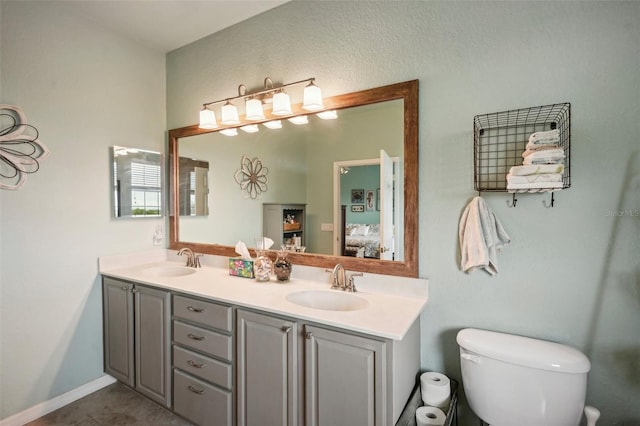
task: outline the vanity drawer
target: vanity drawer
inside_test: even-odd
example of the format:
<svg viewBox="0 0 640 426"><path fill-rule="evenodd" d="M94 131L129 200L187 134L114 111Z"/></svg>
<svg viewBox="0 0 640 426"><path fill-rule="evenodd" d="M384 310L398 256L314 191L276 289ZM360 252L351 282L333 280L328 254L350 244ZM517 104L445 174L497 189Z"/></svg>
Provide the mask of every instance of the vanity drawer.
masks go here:
<svg viewBox="0 0 640 426"><path fill-rule="evenodd" d="M231 361L232 353L232 337L230 336L178 321L173 320L173 330L174 342L223 359Z"/></svg>
<svg viewBox="0 0 640 426"><path fill-rule="evenodd" d="M209 425L216 426L224 425L228 426L232 426L232 399L231 392L218 388L207 383L187 375L177 370L174 370L173 378L174 388L174 411L181 416L200 426L205 426Z"/></svg>
<svg viewBox="0 0 640 426"><path fill-rule="evenodd" d="M226 331L232 331L232 308L228 306L177 295L173 295L173 315L176 317Z"/></svg>
<svg viewBox="0 0 640 426"><path fill-rule="evenodd" d="M173 366L189 373L192 375L229 389L232 389L232 366L224 362L212 359L177 346L173 346Z"/></svg>

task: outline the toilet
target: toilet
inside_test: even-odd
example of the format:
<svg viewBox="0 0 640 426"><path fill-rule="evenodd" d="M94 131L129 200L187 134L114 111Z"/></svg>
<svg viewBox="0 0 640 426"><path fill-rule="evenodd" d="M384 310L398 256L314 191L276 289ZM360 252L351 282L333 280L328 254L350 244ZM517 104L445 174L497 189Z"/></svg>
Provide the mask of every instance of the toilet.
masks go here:
<svg viewBox="0 0 640 426"><path fill-rule="evenodd" d="M569 346L531 338L469 328L458 331L457 340L459 347L463 387L470 407L481 420L493 426L577 426L580 422L584 406L590 361L583 353Z"/></svg>

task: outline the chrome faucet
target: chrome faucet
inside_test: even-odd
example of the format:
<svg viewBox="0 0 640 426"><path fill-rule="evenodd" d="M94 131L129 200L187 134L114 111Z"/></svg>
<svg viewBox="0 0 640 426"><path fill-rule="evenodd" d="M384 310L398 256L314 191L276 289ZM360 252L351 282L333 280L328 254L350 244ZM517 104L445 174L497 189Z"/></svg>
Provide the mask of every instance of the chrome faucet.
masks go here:
<svg viewBox="0 0 640 426"><path fill-rule="evenodd" d="M337 263L333 269L334 270L326 270L332 273L331 285L330 289L345 289L346 275L345 269L341 263Z"/></svg>
<svg viewBox="0 0 640 426"><path fill-rule="evenodd" d="M201 267L200 260L199 258L203 255L195 255L191 249L189 248L182 248L177 254L183 256L181 255L186 255L187 257L186 266L188 267L192 267L197 268Z"/></svg>
<svg viewBox="0 0 640 426"><path fill-rule="evenodd" d="M357 290L354 281L354 277L359 276L363 276L363 272L357 272L347 273L347 272L342 264L338 263L332 270L325 270L332 273L331 282L331 289L338 289L349 292L356 292Z"/></svg>

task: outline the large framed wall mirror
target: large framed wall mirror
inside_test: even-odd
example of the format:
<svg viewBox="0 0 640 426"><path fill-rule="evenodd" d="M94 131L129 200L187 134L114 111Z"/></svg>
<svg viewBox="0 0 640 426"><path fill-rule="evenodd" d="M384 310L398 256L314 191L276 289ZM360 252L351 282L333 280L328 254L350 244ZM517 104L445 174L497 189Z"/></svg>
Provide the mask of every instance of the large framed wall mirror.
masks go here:
<svg viewBox="0 0 640 426"><path fill-rule="evenodd" d="M257 134L238 131L238 137L223 136L219 131L234 126L223 126L214 130L204 130L195 125L169 130L170 194L170 222L169 249L188 247L200 253L235 256L234 245L241 239L251 248L256 237L265 234L267 227L264 206L297 206L299 216L292 215L299 224L286 231L287 210L283 210L283 227L274 240L291 247L291 241L304 241L305 251L293 250L289 255L294 264L331 268L339 261L349 270L400 276L418 277L418 80L331 97L324 100L324 110L337 110L337 119L323 120L294 104L292 116L308 115L307 125L295 125L283 120L281 129L262 128ZM267 172L266 183L258 197L247 197L234 178L244 158L258 159ZM183 190L186 171L185 159L198 159L195 166L206 185L206 195L198 208L202 215L185 214L186 197L194 197ZM273 119L265 110L265 121Z"/></svg>

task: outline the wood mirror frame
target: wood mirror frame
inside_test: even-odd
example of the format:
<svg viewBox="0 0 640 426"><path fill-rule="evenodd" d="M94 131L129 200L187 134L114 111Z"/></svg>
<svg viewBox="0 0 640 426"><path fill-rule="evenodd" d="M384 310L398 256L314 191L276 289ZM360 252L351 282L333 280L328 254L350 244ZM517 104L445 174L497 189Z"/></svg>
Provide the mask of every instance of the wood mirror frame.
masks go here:
<svg viewBox="0 0 640 426"><path fill-rule="evenodd" d="M336 96L324 99L324 110L335 110L393 100L402 99L404 106L404 261L394 261L308 253L290 253L289 257L293 264L329 268L340 262L347 270L397 276L418 277L418 100L418 79L395 84ZM185 246L198 253L233 257L237 256L233 246L188 242L179 240L179 201L173 189L178 187L178 146L180 138L215 132L223 129L237 126L221 126L214 130L202 129L195 125L169 130L168 134L169 142L170 192L169 249L178 250ZM294 113L290 116L310 114L298 104L292 107ZM268 121L274 118L268 117L264 120L258 122Z"/></svg>

